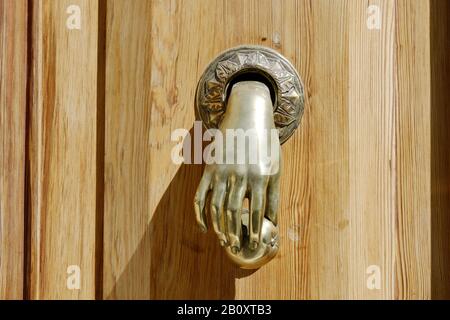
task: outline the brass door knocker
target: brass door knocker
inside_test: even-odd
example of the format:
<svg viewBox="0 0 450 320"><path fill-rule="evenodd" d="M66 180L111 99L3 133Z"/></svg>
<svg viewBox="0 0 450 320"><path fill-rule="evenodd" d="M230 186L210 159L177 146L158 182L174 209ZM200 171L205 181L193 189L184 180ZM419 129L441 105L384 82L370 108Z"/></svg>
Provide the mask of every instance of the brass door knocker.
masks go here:
<svg viewBox="0 0 450 320"><path fill-rule="evenodd" d="M280 146L291 136L300 123L304 107L304 95L302 82L294 68L282 55L271 49L258 46L241 46L222 53L209 65L198 83L196 95L196 112L206 128L211 130L213 138L211 156L207 164L195 197L194 204L197 222L203 231L207 231L206 216L206 198L210 194L209 210L213 227L221 244L226 250L228 256L241 268L250 269L258 268L273 258L279 249L278 224L277 216L279 200L282 159ZM249 210L243 207L245 197L249 202Z"/></svg>

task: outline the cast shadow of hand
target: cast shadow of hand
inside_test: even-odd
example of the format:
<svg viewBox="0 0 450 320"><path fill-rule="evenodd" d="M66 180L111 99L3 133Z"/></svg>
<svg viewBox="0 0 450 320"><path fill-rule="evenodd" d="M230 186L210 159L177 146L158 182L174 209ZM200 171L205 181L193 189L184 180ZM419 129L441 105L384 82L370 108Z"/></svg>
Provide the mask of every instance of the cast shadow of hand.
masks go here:
<svg viewBox="0 0 450 320"><path fill-rule="evenodd" d="M234 265L226 255L211 227L206 234L202 233L196 223L193 202L195 193L203 172L203 165L182 164L162 197L140 242L124 270L117 279L111 291L103 294L108 299L235 299L235 279L245 277L251 274L255 270L243 270Z"/></svg>

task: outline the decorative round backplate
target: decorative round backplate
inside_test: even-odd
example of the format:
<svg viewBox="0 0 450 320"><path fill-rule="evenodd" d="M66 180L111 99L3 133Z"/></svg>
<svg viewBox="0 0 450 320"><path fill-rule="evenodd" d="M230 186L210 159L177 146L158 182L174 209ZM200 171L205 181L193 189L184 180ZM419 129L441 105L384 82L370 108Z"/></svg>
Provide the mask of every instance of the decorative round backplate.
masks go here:
<svg viewBox="0 0 450 320"><path fill-rule="evenodd" d="M218 128L226 109L227 90L232 81L246 74L256 74L263 77L272 87L274 95L274 120L279 133L280 143L284 143L293 133L299 125L304 109L304 94L302 81L292 64L277 51L261 46L240 46L223 52L207 67L198 84L196 94L196 108L197 114L203 122L206 128Z"/></svg>

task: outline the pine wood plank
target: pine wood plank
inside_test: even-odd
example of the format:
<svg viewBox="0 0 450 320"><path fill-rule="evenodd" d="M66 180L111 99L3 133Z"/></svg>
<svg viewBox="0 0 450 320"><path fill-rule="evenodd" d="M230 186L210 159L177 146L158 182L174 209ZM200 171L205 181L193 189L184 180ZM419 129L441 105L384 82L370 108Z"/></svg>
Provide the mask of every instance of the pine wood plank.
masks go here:
<svg viewBox="0 0 450 320"><path fill-rule="evenodd" d="M431 160L431 115L430 34L429 30L430 22L430 12L429 1L408 1L401 0L396 2L396 59L397 63L395 132L396 162L396 180L395 247L395 299L431 299Z"/></svg>
<svg viewBox="0 0 450 320"><path fill-rule="evenodd" d="M430 5L429 1L385 0L366 2L354 0L274 1L136 1L111 0L107 8L105 142L105 171L103 297L107 298L314 299L393 299L430 298L432 294L445 294L446 287L436 283L444 276L448 256L438 254L448 246L439 223L448 223L446 189L437 177L448 176L445 121L447 117L444 94L440 93L432 101L430 83L445 79L445 72L430 74ZM193 100L197 81L208 62L221 51L240 44L261 44L278 50L294 63L303 79L306 93L306 107L301 127L283 147L284 161L280 215L281 251L275 260L255 272L237 270L224 256L211 230L205 237L196 229L192 205L192 199L202 173L202 167L192 165L174 166L170 160L170 133L177 128L191 129L194 118ZM368 30L368 5L378 5L382 21L380 30ZM374 265L381 269L381 289L369 290L367 269ZM442 52L436 61L445 60ZM432 226L439 232L431 235ZM434 135L440 143L431 142Z"/></svg>
<svg viewBox="0 0 450 320"><path fill-rule="evenodd" d="M0 7L0 299L21 299L23 294L24 246L24 198L25 162L26 83L27 79L27 0L0 0Z"/></svg>
<svg viewBox="0 0 450 320"><path fill-rule="evenodd" d="M95 297L95 233L96 211L96 152L97 66L98 2L86 0L68 1L47 1L33 1L32 91L30 122L29 156L30 160L30 236L29 297L33 299L91 299ZM66 11L70 5L77 5L81 10L81 29L70 30L65 26L69 15ZM78 266L80 271L80 289L70 289L67 285L69 266Z"/></svg>

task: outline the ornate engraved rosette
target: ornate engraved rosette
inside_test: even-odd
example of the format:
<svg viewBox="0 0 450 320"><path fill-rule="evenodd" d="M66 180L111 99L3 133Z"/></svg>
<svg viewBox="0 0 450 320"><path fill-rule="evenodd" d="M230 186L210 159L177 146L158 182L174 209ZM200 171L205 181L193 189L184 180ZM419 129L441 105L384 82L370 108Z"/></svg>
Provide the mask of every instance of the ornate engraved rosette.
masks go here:
<svg viewBox="0 0 450 320"><path fill-rule="evenodd" d="M299 125L304 109L304 96L303 85L299 76L294 68L287 59L277 52L269 48L258 46L241 46L226 51L221 54L207 67L198 84L196 95L196 104L197 114L203 122L206 128L218 128L226 109L226 97L229 84L240 75L248 73L258 74L264 77L271 86L274 94L274 116L275 124L279 132L280 142L284 143L293 133Z"/></svg>

